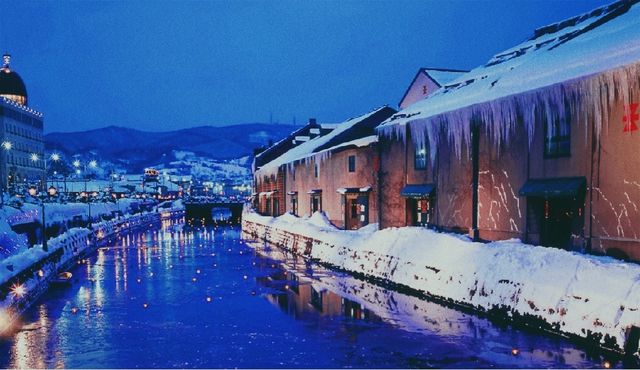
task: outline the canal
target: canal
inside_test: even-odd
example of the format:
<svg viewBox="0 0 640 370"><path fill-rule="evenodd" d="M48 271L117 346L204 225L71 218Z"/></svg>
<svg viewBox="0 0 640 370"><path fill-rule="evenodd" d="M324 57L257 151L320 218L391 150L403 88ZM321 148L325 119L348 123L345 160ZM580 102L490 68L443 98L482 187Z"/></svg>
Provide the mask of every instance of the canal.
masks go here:
<svg viewBox="0 0 640 370"><path fill-rule="evenodd" d="M0 339L0 366L38 368L69 367L73 368L194 367L322 367L538 367L602 367L606 360L602 354L587 351L564 339L516 329L414 297L387 290L341 273L333 272L260 244L251 245L241 241L238 227L189 229L179 222L165 222L160 229L127 235L100 249L90 258L79 263L72 270L74 282L71 286L48 290L26 314L10 336Z"/></svg>

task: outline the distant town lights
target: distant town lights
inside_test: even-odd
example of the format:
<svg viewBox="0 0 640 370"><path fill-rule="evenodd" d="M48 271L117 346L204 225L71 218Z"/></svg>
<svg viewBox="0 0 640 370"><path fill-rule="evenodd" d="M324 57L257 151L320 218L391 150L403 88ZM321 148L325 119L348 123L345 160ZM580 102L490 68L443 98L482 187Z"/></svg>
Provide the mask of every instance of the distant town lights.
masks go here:
<svg viewBox="0 0 640 370"><path fill-rule="evenodd" d="M11 150L13 145L12 144L12 143L8 141L4 141L3 143L2 141L2 145L3 149L7 150Z"/></svg>
<svg viewBox="0 0 640 370"><path fill-rule="evenodd" d="M38 161L39 160L39 156L35 153L33 153L30 155L30 159L34 162Z"/></svg>
<svg viewBox="0 0 640 370"><path fill-rule="evenodd" d="M77 168L80 167L81 164L79 160L75 159L77 160L74 160L72 164L73 164L73 166ZM78 171L77 173L79 173Z"/></svg>
<svg viewBox="0 0 640 370"><path fill-rule="evenodd" d="M59 154L57 153L53 153L52 155L51 153L50 159L54 161L59 161L61 158Z"/></svg>

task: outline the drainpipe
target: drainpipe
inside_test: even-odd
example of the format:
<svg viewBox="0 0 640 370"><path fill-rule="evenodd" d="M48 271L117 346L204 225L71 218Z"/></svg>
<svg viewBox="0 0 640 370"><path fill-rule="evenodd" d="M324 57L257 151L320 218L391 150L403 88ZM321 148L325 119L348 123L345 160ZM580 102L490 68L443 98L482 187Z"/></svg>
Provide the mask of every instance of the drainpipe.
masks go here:
<svg viewBox="0 0 640 370"><path fill-rule="evenodd" d="M472 122L471 132L472 146L472 151L471 155L472 159L472 225L471 236L475 242L479 240L478 219L478 204L479 200L478 197L479 175L479 126L476 122Z"/></svg>

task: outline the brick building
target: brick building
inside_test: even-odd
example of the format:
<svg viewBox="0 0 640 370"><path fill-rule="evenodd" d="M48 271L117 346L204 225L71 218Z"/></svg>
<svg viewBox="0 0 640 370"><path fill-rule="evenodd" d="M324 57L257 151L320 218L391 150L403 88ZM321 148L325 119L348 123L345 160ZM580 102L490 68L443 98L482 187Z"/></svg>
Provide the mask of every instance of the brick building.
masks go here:
<svg viewBox="0 0 640 370"><path fill-rule="evenodd" d="M635 153L640 143L638 112L640 93L640 49L627 47L640 41L640 5L635 1L620 1L573 18L538 29L530 39L494 56L485 64L447 84L437 91L396 114L380 127L382 153L381 170L382 227L424 223L440 228L465 232L479 239L494 240L515 237L536 244L640 259L640 159ZM421 200L420 213L410 201L411 196ZM427 159L425 164L420 156L423 151Z"/></svg>

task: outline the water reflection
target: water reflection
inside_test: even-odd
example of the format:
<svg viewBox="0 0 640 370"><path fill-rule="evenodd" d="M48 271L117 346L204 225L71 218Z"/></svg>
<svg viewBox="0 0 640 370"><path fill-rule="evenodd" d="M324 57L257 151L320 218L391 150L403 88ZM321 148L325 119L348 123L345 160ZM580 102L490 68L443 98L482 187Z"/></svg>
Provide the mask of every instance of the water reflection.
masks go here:
<svg viewBox="0 0 640 370"><path fill-rule="evenodd" d="M604 359L598 355L591 357L567 341L544 337L496 325L486 320L410 296L391 291L323 268L264 245L248 245L240 241L238 228L184 228L181 223L164 223L162 229L122 236L111 245L102 248L73 269L74 282L71 287L49 291L25 316L22 328L7 340L0 340L0 367L497 367L600 367Z"/></svg>
<svg viewBox="0 0 640 370"><path fill-rule="evenodd" d="M428 336L438 335L439 339L455 345L465 341L481 348L479 357L493 363L502 363L509 367L519 367L524 363L566 367L600 366L607 361L599 351L591 352L571 346L563 346L563 339L542 337L540 341L532 341L530 336L513 330L507 326L494 323L488 320L412 296L394 292L347 275L329 271L280 249L262 243L248 242L252 247L262 255L272 261L279 261L282 269L260 280L259 283L280 290L268 296L268 300L283 311L297 318L310 314L320 316L340 316L354 320L363 320L370 323L385 322L406 331L418 333ZM448 366L445 362L437 366Z"/></svg>

